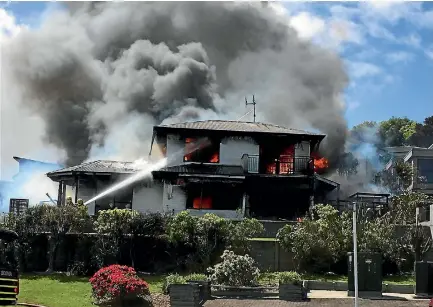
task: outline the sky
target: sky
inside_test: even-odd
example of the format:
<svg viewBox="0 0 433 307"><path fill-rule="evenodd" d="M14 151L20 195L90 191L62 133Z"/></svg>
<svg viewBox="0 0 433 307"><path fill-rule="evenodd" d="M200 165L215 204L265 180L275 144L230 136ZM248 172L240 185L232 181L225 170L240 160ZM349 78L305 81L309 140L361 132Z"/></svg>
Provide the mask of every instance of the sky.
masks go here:
<svg viewBox="0 0 433 307"><path fill-rule="evenodd" d="M423 2L393 2L377 1L373 2L272 2L268 3L277 13L287 17L287 24L295 29L301 38L335 51L344 59L350 81L344 95L344 101L346 105L346 118L350 127L367 120L376 121L386 120L393 116L404 116L422 122L424 118L433 115L433 3ZM61 9L61 4L53 2L0 2L0 49L2 39L9 39L17 35L24 29L35 29L49 16L51 11Z"/></svg>
<svg viewBox="0 0 433 307"><path fill-rule="evenodd" d="M272 3L278 13L287 15L289 24L296 29L301 37L335 50L344 58L351 82L345 92L345 100L347 108L346 117L350 127L366 120L381 121L394 116L405 116L421 122L425 117L433 114L433 34L433 2L396 2L376 1L371 2L311 2L307 3L293 2L282 2ZM4 35L16 35L22 27L35 28L49 15L50 10L60 9L61 4L50 2L4 2L0 7L0 27Z"/></svg>

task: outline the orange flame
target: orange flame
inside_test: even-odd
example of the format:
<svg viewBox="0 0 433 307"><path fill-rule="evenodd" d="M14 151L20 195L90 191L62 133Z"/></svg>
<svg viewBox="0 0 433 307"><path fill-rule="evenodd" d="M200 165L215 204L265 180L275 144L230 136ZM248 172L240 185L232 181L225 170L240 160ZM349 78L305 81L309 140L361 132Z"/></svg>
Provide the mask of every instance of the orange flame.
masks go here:
<svg viewBox="0 0 433 307"><path fill-rule="evenodd" d="M193 208L196 209L212 209L212 198L210 197L195 197L193 201Z"/></svg>
<svg viewBox="0 0 433 307"><path fill-rule="evenodd" d="M314 160L314 171L316 172L320 172L324 170L329 167L329 160L324 157L320 157L318 154L314 153L311 155Z"/></svg>
<svg viewBox="0 0 433 307"><path fill-rule="evenodd" d="M213 163L218 163L219 161L219 155L217 151L216 153L214 153L211 157L210 161L208 162Z"/></svg>

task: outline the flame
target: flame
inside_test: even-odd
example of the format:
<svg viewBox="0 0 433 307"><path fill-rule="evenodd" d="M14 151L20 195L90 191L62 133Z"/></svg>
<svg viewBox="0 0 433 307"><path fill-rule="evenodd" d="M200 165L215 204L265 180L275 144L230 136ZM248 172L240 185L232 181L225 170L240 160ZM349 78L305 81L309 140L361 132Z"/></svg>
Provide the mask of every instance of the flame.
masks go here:
<svg viewBox="0 0 433 307"><path fill-rule="evenodd" d="M193 153L206 147L210 144L209 143L206 139L206 141L197 141L197 139L193 138L186 138L185 141L185 152L187 152L188 153L184 155L184 161L187 162L192 160L192 157ZM215 152L209 159L209 163L218 163L219 161L219 152Z"/></svg>
<svg viewBox="0 0 433 307"><path fill-rule="evenodd" d="M212 163L218 163L219 161L219 156L218 152L217 152L213 154L209 162Z"/></svg>
<svg viewBox="0 0 433 307"><path fill-rule="evenodd" d="M314 153L312 154L312 158L314 158L314 171L316 172L320 172L324 170L329 167L329 160L324 157L320 157L318 154Z"/></svg>
<svg viewBox="0 0 433 307"><path fill-rule="evenodd" d="M289 174L293 173L293 166L294 150L294 146L292 145L282 150L282 151L278 158L279 163L279 174ZM271 162L273 163L268 164L266 168L266 173L269 174L276 174L276 162Z"/></svg>
<svg viewBox="0 0 433 307"><path fill-rule="evenodd" d="M195 197L193 201L193 208L196 209L212 209L212 198L210 197Z"/></svg>

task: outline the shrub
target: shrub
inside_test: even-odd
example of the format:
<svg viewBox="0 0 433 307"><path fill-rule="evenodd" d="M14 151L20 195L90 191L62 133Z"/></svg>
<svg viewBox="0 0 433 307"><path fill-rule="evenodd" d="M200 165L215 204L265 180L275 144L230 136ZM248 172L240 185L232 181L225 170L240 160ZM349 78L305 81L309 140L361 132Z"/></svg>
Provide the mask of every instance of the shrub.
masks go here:
<svg viewBox="0 0 433 307"><path fill-rule="evenodd" d="M118 306L127 303L140 301L142 306L147 306L143 303L149 300L149 296L150 294L148 284L143 280L138 277L134 269L130 267L117 265L112 265L101 269L93 275L90 281L92 288L92 296L96 304L107 304L113 306Z"/></svg>
<svg viewBox="0 0 433 307"><path fill-rule="evenodd" d="M302 279L300 274L296 272L291 271L289 272L282 272L278 274L278 279L280 284L286 284L301 285L302 283Z"/></svg>
<svg viewBox="0 0 433 307"><path fill-rule="evenodd" d="M263 224L259 221L253 218L246 218L239 222L231 222L229 226L228 238L230 245L230 249L238 253L248 253L250 249L251 245L249 239L261 236L264 232L264 228Z"/></svg>
<svg viewBox="0 0 433 307"><path fill-rule="evenodd" d="M207 281L208 279L206 275L204 274L192 273L194 274L188 274L190 275L186 276L186 280L191 281Z"/></svg>
<svg viewBox="0 0 433 307"><path fill-rule="evenodd" d="M260 275L260 272L253 259L248 255L237 255L232 251L225 250L222 256L221 255L222 262L217 264L213 267L208 269L212 283L215 284L231 286L254 286L258 284L258 279Z"/></svg>
<svg viewBox="0 0 433 307"><path fill-rule="evenodd" d="M170 274L164 279L162 287L162 290L164 294L168 294L170 285L175 284L183 284L187 283L187 279L185 277L181 276L178 274Z"/></svg>

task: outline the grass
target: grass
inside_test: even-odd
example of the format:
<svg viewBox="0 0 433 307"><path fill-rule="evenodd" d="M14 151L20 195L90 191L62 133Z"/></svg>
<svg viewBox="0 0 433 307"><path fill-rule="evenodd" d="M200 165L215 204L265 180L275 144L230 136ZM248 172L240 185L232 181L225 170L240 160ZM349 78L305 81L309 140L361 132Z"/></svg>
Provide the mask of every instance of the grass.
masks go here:
<svg viewBox="0 0 433 307"><path fill-rule="evenodd" d="M20 287L19 302L33 303L44 305L50 307L93 307L91 297L91 287L87 277L72 277L61 274L55 274L48 276L23 274L20 280ZM141 277L149 284L151 293L161 293L164 276L154 276L149 275ZM415 284L415 280L413 276L393 276L384 278L384 283L395 284ZM321 275L302 275L303 279L326 281L347 281L347 277L343 276L331 275L327 276ZM262 273L259 280L261 285L274 285L278 284L277 273Z"/></svg>
<svg viewBox="0 0 433 307"><path fill-rule="evenodd" d="M20 302L40 304L50 307L93 307L91 296L91 287L87 277L74 277L61 274L55 274L47 276L37 275L29 275L25 274L20 277L20 293L18 297ZM160 293L162 289L163 276L145 276L142 278L148 282L151 293Z"/></svg>

